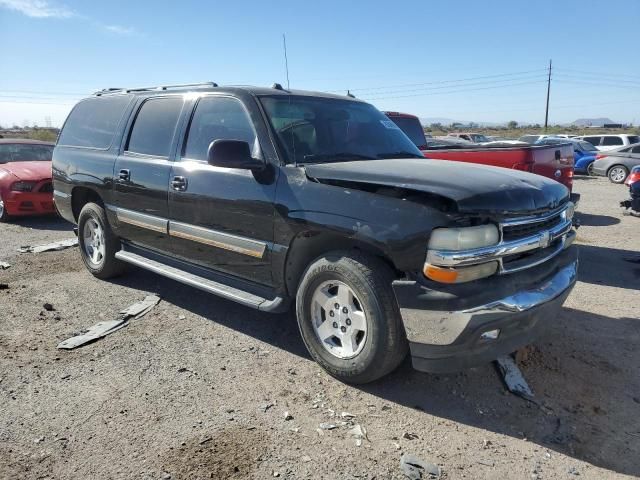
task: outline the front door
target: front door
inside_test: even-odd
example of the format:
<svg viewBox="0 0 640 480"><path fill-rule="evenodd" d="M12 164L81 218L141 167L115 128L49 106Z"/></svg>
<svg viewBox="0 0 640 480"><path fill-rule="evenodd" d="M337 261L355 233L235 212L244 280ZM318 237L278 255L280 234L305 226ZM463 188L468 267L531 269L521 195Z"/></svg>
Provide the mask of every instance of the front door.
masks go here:
<svg viewBox="0 0 640 480"><path fill-rule="evenodd" d="M167 96L147 99L139 107L132 123L122 152L116 161L114 174L115 196L114 205L117 217L117 233L122 238L149 248L167 252L170 250L168 231L168 190L177 126L183 104L183 96Z"/></svg>
<svg viewBox="0 0 640 480"><path fill-rule="evenodd" d="M210 143L218 139L241 140L248 142L255 157L261 158L261 150L255 129L243 104L236 98L217 95L206 95L197 101L181 150L171 172L169 195L169 209L171 244L173 252L179 257L195 263L265 285L270 285L272 281L270 265L273 236L275 177L271 170L255 174L249 170L218 167L210 165L207 161L207 154Z"/></svg>

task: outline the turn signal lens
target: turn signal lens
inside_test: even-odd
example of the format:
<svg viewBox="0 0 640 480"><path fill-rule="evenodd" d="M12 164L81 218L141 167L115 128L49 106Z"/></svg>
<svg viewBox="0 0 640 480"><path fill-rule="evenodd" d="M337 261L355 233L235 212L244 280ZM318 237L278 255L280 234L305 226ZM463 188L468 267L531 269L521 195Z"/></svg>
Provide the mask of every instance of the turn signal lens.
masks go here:
<svg viewBox="0 0 640 480"><path fill-rule="evenodd" d="M423 272L426 277L437 282L451 284L468 282L490 276L496 273L498 269L498 262L491 262L478 265L468 266L470 267L448 268L440 267L426 263L424 266Z"/></svg>
<svg viewBox="0 0 640 480"><path fill-rule="evenodd" d="M497 227L491 224L472 227L456 228L440 228L433 230L429 243L429 249L442 250L451 250L455 251L473 249L497 244L499 240L499 233Z"/></svg>

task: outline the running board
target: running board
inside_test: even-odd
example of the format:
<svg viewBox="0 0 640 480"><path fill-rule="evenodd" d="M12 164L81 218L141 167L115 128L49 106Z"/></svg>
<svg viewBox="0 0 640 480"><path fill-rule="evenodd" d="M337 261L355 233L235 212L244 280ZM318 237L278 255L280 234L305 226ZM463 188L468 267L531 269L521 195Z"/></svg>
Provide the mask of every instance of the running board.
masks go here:
<svg viewBox="0 0 640 480"><path fill-rule="evenodd" d="M157 261L129 251L121 250L115 253L115 257L119 260L142 268L171 279L221 297L258 310L275 313L284 311L288 308L283 297L277 296L272 299L268 299L186 271Z"/></svg>

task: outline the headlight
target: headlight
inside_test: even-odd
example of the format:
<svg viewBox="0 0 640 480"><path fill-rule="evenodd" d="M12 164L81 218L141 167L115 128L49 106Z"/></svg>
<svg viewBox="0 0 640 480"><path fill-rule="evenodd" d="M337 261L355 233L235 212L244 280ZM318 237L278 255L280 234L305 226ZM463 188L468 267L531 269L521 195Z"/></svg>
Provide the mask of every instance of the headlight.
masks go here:
<svg viewBox="0 0 640 480"><path fill-rule="evenodd" d="M497 244L499 241L499 232L495 225L490 224L473 227L455 228L440 228L433 230L429 243L429 249L440 250L452 250L456 251L473 249Z"/></svg>
<svg viewBox="0 0 640 480"><path fill-rule="evenodd" d="M29 181L17 181L11 185L11 191L26 192L31 192L37 182Z"/></svg>

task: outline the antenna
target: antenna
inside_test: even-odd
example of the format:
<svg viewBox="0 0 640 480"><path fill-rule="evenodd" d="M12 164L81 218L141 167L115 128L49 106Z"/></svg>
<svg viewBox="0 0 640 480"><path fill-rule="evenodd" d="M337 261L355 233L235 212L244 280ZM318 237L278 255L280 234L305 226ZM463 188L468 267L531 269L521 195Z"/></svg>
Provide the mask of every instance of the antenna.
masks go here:
<svg viewBox="0 0 640 480"><path fill-rule="evenodd" d="M287 84L287 90L290 90L289 74L288 65L287 50L286 41L286 37L284 33L283 34L283 44L285 63L286 76Z"/></svg>
<svg viewBox="0 0 640 480"><path fill-rule="evenodd" d="M549 62L548 77L548 84L547 88L546 105L545 118L544 131L546 134L548 126L549 104L550 91L551 81L552 66L552 62L551 58Z"/></svg>

